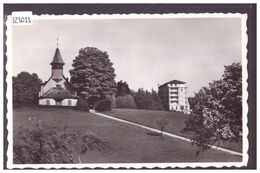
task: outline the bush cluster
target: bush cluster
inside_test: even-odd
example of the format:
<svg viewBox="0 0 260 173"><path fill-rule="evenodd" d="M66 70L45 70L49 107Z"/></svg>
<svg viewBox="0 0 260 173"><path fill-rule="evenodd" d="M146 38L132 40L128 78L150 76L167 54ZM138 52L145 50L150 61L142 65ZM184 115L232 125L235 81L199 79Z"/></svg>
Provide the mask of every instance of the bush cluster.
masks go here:
<svg viewBox="0 0 260 173"><path fill-rule="evenodd" d="M33 123L26 126L21 127L19 132L17 136L14 141L13 154L14 164L29 164L64 163L81 163L80 154L85 154L88 150L92 150L96 149L101 152L105 152L111 149L107 142L104 142L92 135L86 134L82 135L79 131L71 130L66 124L63 130L61 129L55 128L42 123Z"/></svg>
<svg viewBox="0 0 260 173"><path fill-rule="evenodd" d="M106 100L107 98L109 100L111 104L111 108L116 108L117 106L116 100L115 96L106 96Z"/></svg>
<svg viewBox="0 0 260 173"><path fill-rule="evenodd" d="M157 92L153 90L150 93L148 90L144 90L141 88L135 93L134 94L134 99L137 109L152 110L165 110L162 103L160 98L158 92Z"/></svg>
<svg viewBox="0 0 260 173"><path fill-rule="evenodd" d="M97 102L95 108L96 111L101 112L107 111L111 111L111 102L108 98L104 98L106 99L103 99Z"/></svg>
<svg viewBox="0 0 260 173"><path fill-rule="evenodd" d="M136 108L135 101L134 103L134 98L129 94L123 96L119 96L116 98L116 102L117 108L125 108L132 109Z"/></svg>
<svg viewBox="0 0 260 173"><path fill-rule="evenodd" d="M88 102L87 100L81 97L78 99L77 106L75 108L76 110L85 111L89 111L89 107Z"/></svg>

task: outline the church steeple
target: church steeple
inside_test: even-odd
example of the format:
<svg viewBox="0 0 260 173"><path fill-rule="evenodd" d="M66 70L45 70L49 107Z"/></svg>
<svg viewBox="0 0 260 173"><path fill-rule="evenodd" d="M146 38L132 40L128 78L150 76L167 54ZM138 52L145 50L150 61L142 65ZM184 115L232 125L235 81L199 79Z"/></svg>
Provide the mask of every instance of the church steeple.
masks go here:
<svg viewBox="0 0 260 173"><path fill-rule="evenodd" d="M58 38L57 40L57 46L52 62L50 63L52 67L52 79L53 79L58 82L63 79L63 65L65 64L62 59L62 57L60 51L58 47Z"/></svg>
<svg viewBox="0 0 260 173"><path fill-rule="evenodd" d="M59 40L57 36L57 38L57 49L58 47L58 42Z"/></svg>
<svg viewBox="0 0 260 173"><path fill-rule="evenodd" d="M52 61L51 64L52 65L56 64L60 64L64 65L65 64L62 59L59 48L57 47Z"/></svg>

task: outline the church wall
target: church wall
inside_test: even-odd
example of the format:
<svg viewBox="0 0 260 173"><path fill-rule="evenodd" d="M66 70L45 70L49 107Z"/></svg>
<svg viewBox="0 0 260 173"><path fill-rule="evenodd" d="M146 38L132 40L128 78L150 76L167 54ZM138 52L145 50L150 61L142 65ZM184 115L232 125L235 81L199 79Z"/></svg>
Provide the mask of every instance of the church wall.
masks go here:
<svg viewBox="0 0 260 173"><path fill-rule="evenodd" d="M39 97L43 95L44 93L44 86L41 86L39 94Z"/></svg>
<svg viewBox="0 0 260 173"><path fill-rule="evenodd" d="M61 69L52 69L52 78L55 79L63 79L63 70Z"/></svg>
<svg viewBox="0 0 260 173"><path fill-rule="evenodd" d="M77 99L64 99L64 100L62 100L62 106L76 106L77 105ZM69 102L70 102L71 104L69 105ZM71 100L69 101L69 100Z"/></svg>
<svg viewBox="0 0 260 173"><path fill-rule="evenodd" d="M46 98L46 99L39 99L39 105L56 105L56 103L54 99L51 99L49 98L48 99ZM47 101L47 100L49 100ZM49 102L47 103L47 102ZM48 104L49 103L49 104Z"/></svg>
<svg viewBox="0 0 260 173"><path fill-rule="evenodd" d="M47 98L43 98L45 99L39 99L39 105L47 105L54 106L56 105L56 101L53 99ZM64 99L63 101L62 99L61 106L76 106L77 104L77 99Z"/></svg>
<svg viewBox="0 0 260 173"><path fill-rule="evenodd" d="M61 81L57 82L52 79L50 79L46 85L44 87L42 93L45 93L46 92L53 87L56 87L58 84L61 85L62 88L65 88L64 82L66 81L63 79Z"/></svg>

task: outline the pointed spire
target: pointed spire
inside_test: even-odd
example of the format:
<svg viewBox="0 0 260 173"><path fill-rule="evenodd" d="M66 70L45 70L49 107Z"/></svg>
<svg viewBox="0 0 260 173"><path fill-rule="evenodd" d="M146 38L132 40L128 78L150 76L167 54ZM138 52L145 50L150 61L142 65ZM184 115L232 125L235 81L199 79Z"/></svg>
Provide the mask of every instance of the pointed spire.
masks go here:
<svg viewBox="0 0 260 173"><path fill-rule="evenodd" d="M65 64L62 59L59 49L60 48L56 48L56 49L53 59L51 63L51 65L54 64Z"/></svg>
<svg viewBox="0 0 260 173"><path fill-rule="evenodd" d="M58 43L59 39L57 36L57 49L59 45Z"/></svg>

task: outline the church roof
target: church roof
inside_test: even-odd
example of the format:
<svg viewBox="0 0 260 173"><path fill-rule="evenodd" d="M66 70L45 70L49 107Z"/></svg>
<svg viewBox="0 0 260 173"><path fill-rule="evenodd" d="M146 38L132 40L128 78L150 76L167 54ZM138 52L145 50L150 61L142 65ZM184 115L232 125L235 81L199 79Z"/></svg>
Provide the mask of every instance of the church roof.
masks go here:
<svg viewBox="0 0 260 173"><path fill-rule="evenodd" d="M56 49L53 59L51 63L51 65L54 64L65 64L62 59L59 48L56 48Z"/></svg>
<svg viewBox="0 0 260 173"><path fill-rule="evenodd" d="M77 96L73 95L67 90L61 87L54 87L50 89L41 96L41 98L47 98L60 99L60 100L64 99L77 98Z"/></svg>

